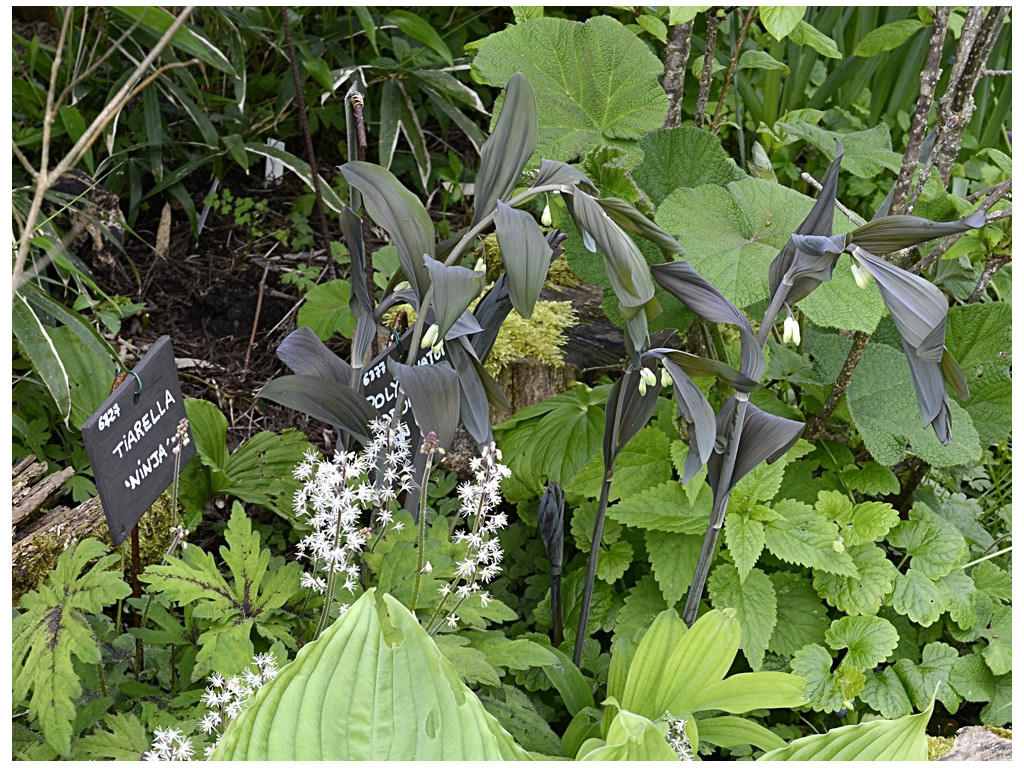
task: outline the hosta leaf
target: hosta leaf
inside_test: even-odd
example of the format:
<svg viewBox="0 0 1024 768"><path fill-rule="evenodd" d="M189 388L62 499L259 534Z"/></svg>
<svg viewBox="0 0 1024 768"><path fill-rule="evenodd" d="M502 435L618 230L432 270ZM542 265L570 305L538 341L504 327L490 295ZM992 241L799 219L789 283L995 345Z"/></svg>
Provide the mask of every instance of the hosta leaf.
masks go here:
<svg viewBox="0 0 1024 768"><path fill-rule="evenodd" d="M829 628L827 610L804 577L788 571L778 571L768 574L776 593L778 619L768 647L771 652L785 656L791 656L805 645L824 642L825 631Z"/></svg>
<svg viewBox="0 0 1024 768"><path fill-rule="evenodd" d="M855 565L857 574L852 576L815 570L813 583L815 591L831 605L850 615L872 616L876 614L891 591L897 574L895 566L887 559L883 550L873 544L847 547L846 553Z"/></svg>
<svg viewBox="0 0 1024 768"><path fill-rule="evenodd" d="M498 200L495 222L499 247L508 280L510 299L517 312L524 318L530 318L546 278L552 251L537 224L528 213L515 210Z"/></svg>
<svg viewBox="0 0 1024 768"><path fill-rule="evenodd" d="M786 743L779 736L763 726L743 718L728 716L718 716L719 717L701 718L699 726L700 740L729 749L734 747L750 745L762 750L769 750L783 747Z"/></svg>
<svg viewBox="0 0 1024 768"><path fill-rule="evenodd" d="M902 460L908 450L934 466L941 467L975 463L981 454L977 433L964 410L954 402L949 403L952 421L952 442L947 446L941 445L932 430L922 423L906 358L902 352L883 344L869 344L851 380L846 396L853 420L863 437L865 445L877 462L890 467Z"/></svg>
<svg viewBox="0 0 1024 768"><path fill-rule="evenodd" d="M538 116L537 99L530 81L518 71L494 85L506 85L503 106L493 131L481 150L481 164L476 183L473 226L492 212L497 201L507 199L513 190L523 169L533 153L537 142L538 130Z"/></svg>
<svg viewBox="0 0 1024 768"><path fill-rule="evenodd" d="M101 614L104 609L130 594L131 590L121 577L118 554L107 554L106 546L94 539L85 539L62 552L56 566L36 590L23 596L19 604L24 611L14 617L11 632L12 641L13 699L16 704L28 700L28 714L38 725L47 743L63 756L70 756L77 697L82 693L82 686L72 657L86 664L98 664L101 660L98 641L87 619L90 614Z"/></svg>
<svg viewBox="0 0 1024 768"><path fill-rule="evenodd" d="M402 270L418 298L422 300L430 280L423 259L423 254L434 255L434 227L429 215L416 196L410 192L387 170L375 165L359 161L350 161L339 168L346 181L362 193L365 207L371 218L388 232L396 248Z"/></svg>
<svg viewBox="0 0 1024 768"><path fill-rule="evenodd" d="M708 580L708 592L715 609L731 608L736 611L736 616L742 628L741 647L748 662L754 670L759 670L777 621L776 598L773 584L764 572L756 568L752 569L745 580L741 581L736 567L728 564L721 564L715 568Z"/></svg>
<svg viewBox="0 0 1024 768"><path fill-rule="evenodd" d="M299 760L459 760L524 759L525 753L486 711L473 693L468 690L411 613L392 597L370 590L316 640L303 647L294 661L261 689L254 702L225 730L214 757L221 759Z"/></svg>
<svg viewBox="0 0 1024 768"><path fill-rule="evenodd" d="M659 761L678 760L677 756L665 739L663 732L651 720L620 708L611 724L607 736L603 743L584 744L581 748L582 757L577 759L588 761ZM602 742L596 739L592 742Z"/></svg>
<svg viewBox="0 0 1024 768"><path fill-rule="evenodd" d="M488 85L501 86L516 72L521 73L535 86L540 123L537 151L543 157L566 161L601 143L615 143L615 139L635 139L662 126L667 108L667 99L658 81L664 67L646 45L620 23L607 16L599 16L582 23L547 17L528 20L491 35L480 42L472 68Z"/></svg>
<svg viewBox="0 0 1024 768"><path fill-rule="evenodd" d="M894 720L878 720L833 729L827 733L809 736L798 739L783 748L766 753L758 760L773 761L863 760L886 761L926 761L928 756L927 725L932 713L932 706L924 712Z"/></svg>

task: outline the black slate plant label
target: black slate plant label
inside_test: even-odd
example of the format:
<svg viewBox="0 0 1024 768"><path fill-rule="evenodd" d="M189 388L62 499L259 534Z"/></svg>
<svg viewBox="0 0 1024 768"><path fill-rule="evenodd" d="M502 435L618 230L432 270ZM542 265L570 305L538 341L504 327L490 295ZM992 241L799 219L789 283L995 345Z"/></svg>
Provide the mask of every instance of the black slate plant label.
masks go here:
<svg viewBox="0 0 1024 768"><path fill-rule="evenodd" d="M174 439L179 422L186 417L170 336L164 336L157 340L135 368L83 425L82 432L113 544L117 547L126 539L143 514L173 481L175 468ZM189 444L181 450L180 468L184 469L197 450L189 432Z"/></svg>
<svg viewBox="0 0 1024 768"><path fill-rule="evenodd" d="M402 337L398 344L394 344L385 350L365 367L362 376L363 392L367 401L382 417L390 419L394 411L399 385L387 369L387 359L392 358L398 362L405 363L406 349L413 333L410 328ZM411 449L415 451L421 437L419 429L411 413L411 402L406 398L401 416L402 423L409 429L409 442ZM443 347L438 353L431 348L422 349L414 365L430 365L446 360L446 351Z"/></svg>

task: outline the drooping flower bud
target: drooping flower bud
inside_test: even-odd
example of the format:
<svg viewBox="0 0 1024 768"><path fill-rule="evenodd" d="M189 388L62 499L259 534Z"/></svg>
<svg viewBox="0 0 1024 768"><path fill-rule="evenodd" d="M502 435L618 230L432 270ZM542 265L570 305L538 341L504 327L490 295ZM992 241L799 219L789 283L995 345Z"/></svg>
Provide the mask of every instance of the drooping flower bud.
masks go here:
<svg viewBox="0 0 1024 768"><path fill-rule="evenodd" d="M801 339L799 323L791 314L784 319L783 334L783 340L786 345L791 343L795 346L799 346Z"/></svg>
<svg viewBox="0 0 1024 768"><path fill-rule="evenodd" d="M671 376L667 369L662 369L661 376L661 385L663 388L672 385L673 381Z"/></svg>
<svg viewBox="0 0 1024 768"><path fill-rule="evenodd" d="M550 204L546 202L546 203L541 216L541 224L546 227L550 227L552 224L552 219L550 207Z"/></svg>
<svg viewBox="0 0 1024 768"><path fill-rule="evenodd" d="M870 286L874 279L870 272L866 270L854 259L851 264L851 268L853 276L857 285L861 289L865 289Z"/></svg>
<svg viewBox="0 0 1024 768"><path fill-rule="evenodd" d="M439 330L438 325L432 324L423 334L420 345L423 348L433 347L437 342Z"/></svg>

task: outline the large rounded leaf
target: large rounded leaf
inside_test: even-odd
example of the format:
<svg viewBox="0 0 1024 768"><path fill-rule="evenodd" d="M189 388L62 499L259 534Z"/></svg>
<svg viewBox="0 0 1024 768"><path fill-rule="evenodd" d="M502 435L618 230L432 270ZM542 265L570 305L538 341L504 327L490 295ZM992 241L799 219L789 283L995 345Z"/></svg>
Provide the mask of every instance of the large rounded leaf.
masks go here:
<svg viewBox="0 0 1024 768"><path fill-rule="evenodd" d="M391 596L370 590L315 642L306 645L294 660L259 692L254 702L225 730L213 759L239 760L472 760L529 759L466 686L410 612Z"/></svg>

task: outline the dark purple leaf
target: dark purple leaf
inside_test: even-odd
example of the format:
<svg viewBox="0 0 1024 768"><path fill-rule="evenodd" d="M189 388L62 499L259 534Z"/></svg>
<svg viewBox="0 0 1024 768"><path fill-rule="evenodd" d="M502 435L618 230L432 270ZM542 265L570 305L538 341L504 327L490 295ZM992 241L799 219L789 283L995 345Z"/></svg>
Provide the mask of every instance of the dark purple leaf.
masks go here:
<svg viewBox="0 0 1024 768"><path fill-rule="evenodd" d="M553 185L579 186L592 194L597 194L598 190L584 173L574 167L563 162L546 159L542 159L540 168L534 186L539 187Z"/></svg>
<svg viewBox="0 0 1024 768"><path fill-rule="evenodd" d="M352 380L353 370L350 365L335 354L321 341L309 327L301 326L287 336L280 344L276 353L278 358L296 374L318 377L348 386Z"/></svg>
<svg viewBox="0 0 1024 768"><path fill-rule="evenodd" d="M404 274L417 296L422 299L429 284L429 278L422 257L434 253L434 228L429 215L415 195L410 192L386 169L362 161L351 161L340 167L341 172L350 185L362 192L365 207L371 218L388 232L397 250L400 265Z"/></svg>
<svg viewBox="0 0 1024 768"><path fill-rule="evenodd" d="M536 145L538 131L538 120L536 98L532 86L522 74L516 72L506 86L502 108L493 132L484 144L481 153L481 165L476 178L473 225L477 224L493 211L497 201L507 199L512 192Z"/></svg>
<svg viewBox="0 0 1024 768"><path fill-rule="evenodd" d="M329 378L307 375L286 375L270 381L258 392L257 396L301 412L349 433L363 444L369 440L367 424L378 415L361 394L347 386Z"/></svg>
<svg viewBox="0 0 1024 768"><path fill-rule="evenodd" d="M646 425L655 411L661 388L657 386L650 387L643 395L639 392L640 374L638 369L631 369L616 381L609 393L606 409L606 426L604 436L604 455L606 472L610 471L616 458L632 437Z"/></svg>
<svg viewBox="0 0 1024 768"><path fill-rule="evenodd" d="M463 424L472 437L481 445L491 442L492 438L489 407L491 398L496 397L501 400L495 407L511 410L500 388L479 362L468 340L464 337L459 337L446 346L447 355L451 361L458 376L460 391L460 412Z"/></svg>
<svg viewBox="0 0 1024 768"><path fill-rule="evenodd" d="M433 295L430 306L434 311L434 321L439 327L439 338L447 338L447 334L454 324L466 311L471 302L478 297L484 286L485 276L483 272L477 272L461 266L449 266L426 255L423 260L433 286Z"/></svg>
<svg viewBox="0 0 1024 768"><path fill-rule="evenodd" d="M660 248L664 254L671 256L683 253L684 249L673 237L659 227L629 203L617 198L601 198L596 201L612 220L620 227L628 233L642 237L652 242Z"/></svg>
<svg viewBox="0 0 1024 768"><path fill-rule="evenodd" d="M855 245L872 254L883 255L926 242L933 239L959 233L985 225L985 215L978 210L962 220L951 222L937 222L913 216L902 215L888 216L874 220L846 234L846 243Z"/></svg>
<svg viewBox="0 0 1024 768"><path fill-rule="evenodd" d="M703 393L684 371L666 355L653 349L650 353L659 357L672 379L678 414L686 425L690 449L685 462L682 477L682 483L688 482L709 459L713 451L717 432L715 413Z"/></svg>
<svg viewBox="0 0 1024 768"><path fill-rule="evenodd" d="M548 484L540 500L537 519L538 529L552 568L556 571L560 571L563 563L564 541L564 493L557 482L552 481Z"/></svg>
<svg viewBox="0 0 1024 768"><path fill-rule="evenodd" d="M451 366L443 364L408 366L389 358L388 368L403 390L411 403L414 418L423 436L434 431L442 448L447 450L450 446L459 422L460 408L459 377Z"/></svg>
<svg viewBox="0 0 1024 768"><path fill-rule="evenodd" d="M536 222L528 213L514 209L499 200L496 205L495 223L499 248L508 280L509 296L513 306L523 318L530 318L546 278L551 259L552 250Z"/></svg>
<svg viewBox="0 0 1024 768"><path fill-rule="evenodd" d="M677 350L665 349L650 350L660 353L677 365L690 376L714 376L727 383L739 392L752 392L760 387L759 382L747 376L724 363Z"/></svg>
<svg viewBox="0 0 1024 768"><path fill-rule="evenodd" d="M357 320L356 328L352 337L352 359L361 367L368 359L377 329L373 314L373 301L367 287L361 221L351 209L346 208L340 216L343 235L348 246L351 269L350 279L352 287L349 304L350 309Z"/></svg>

